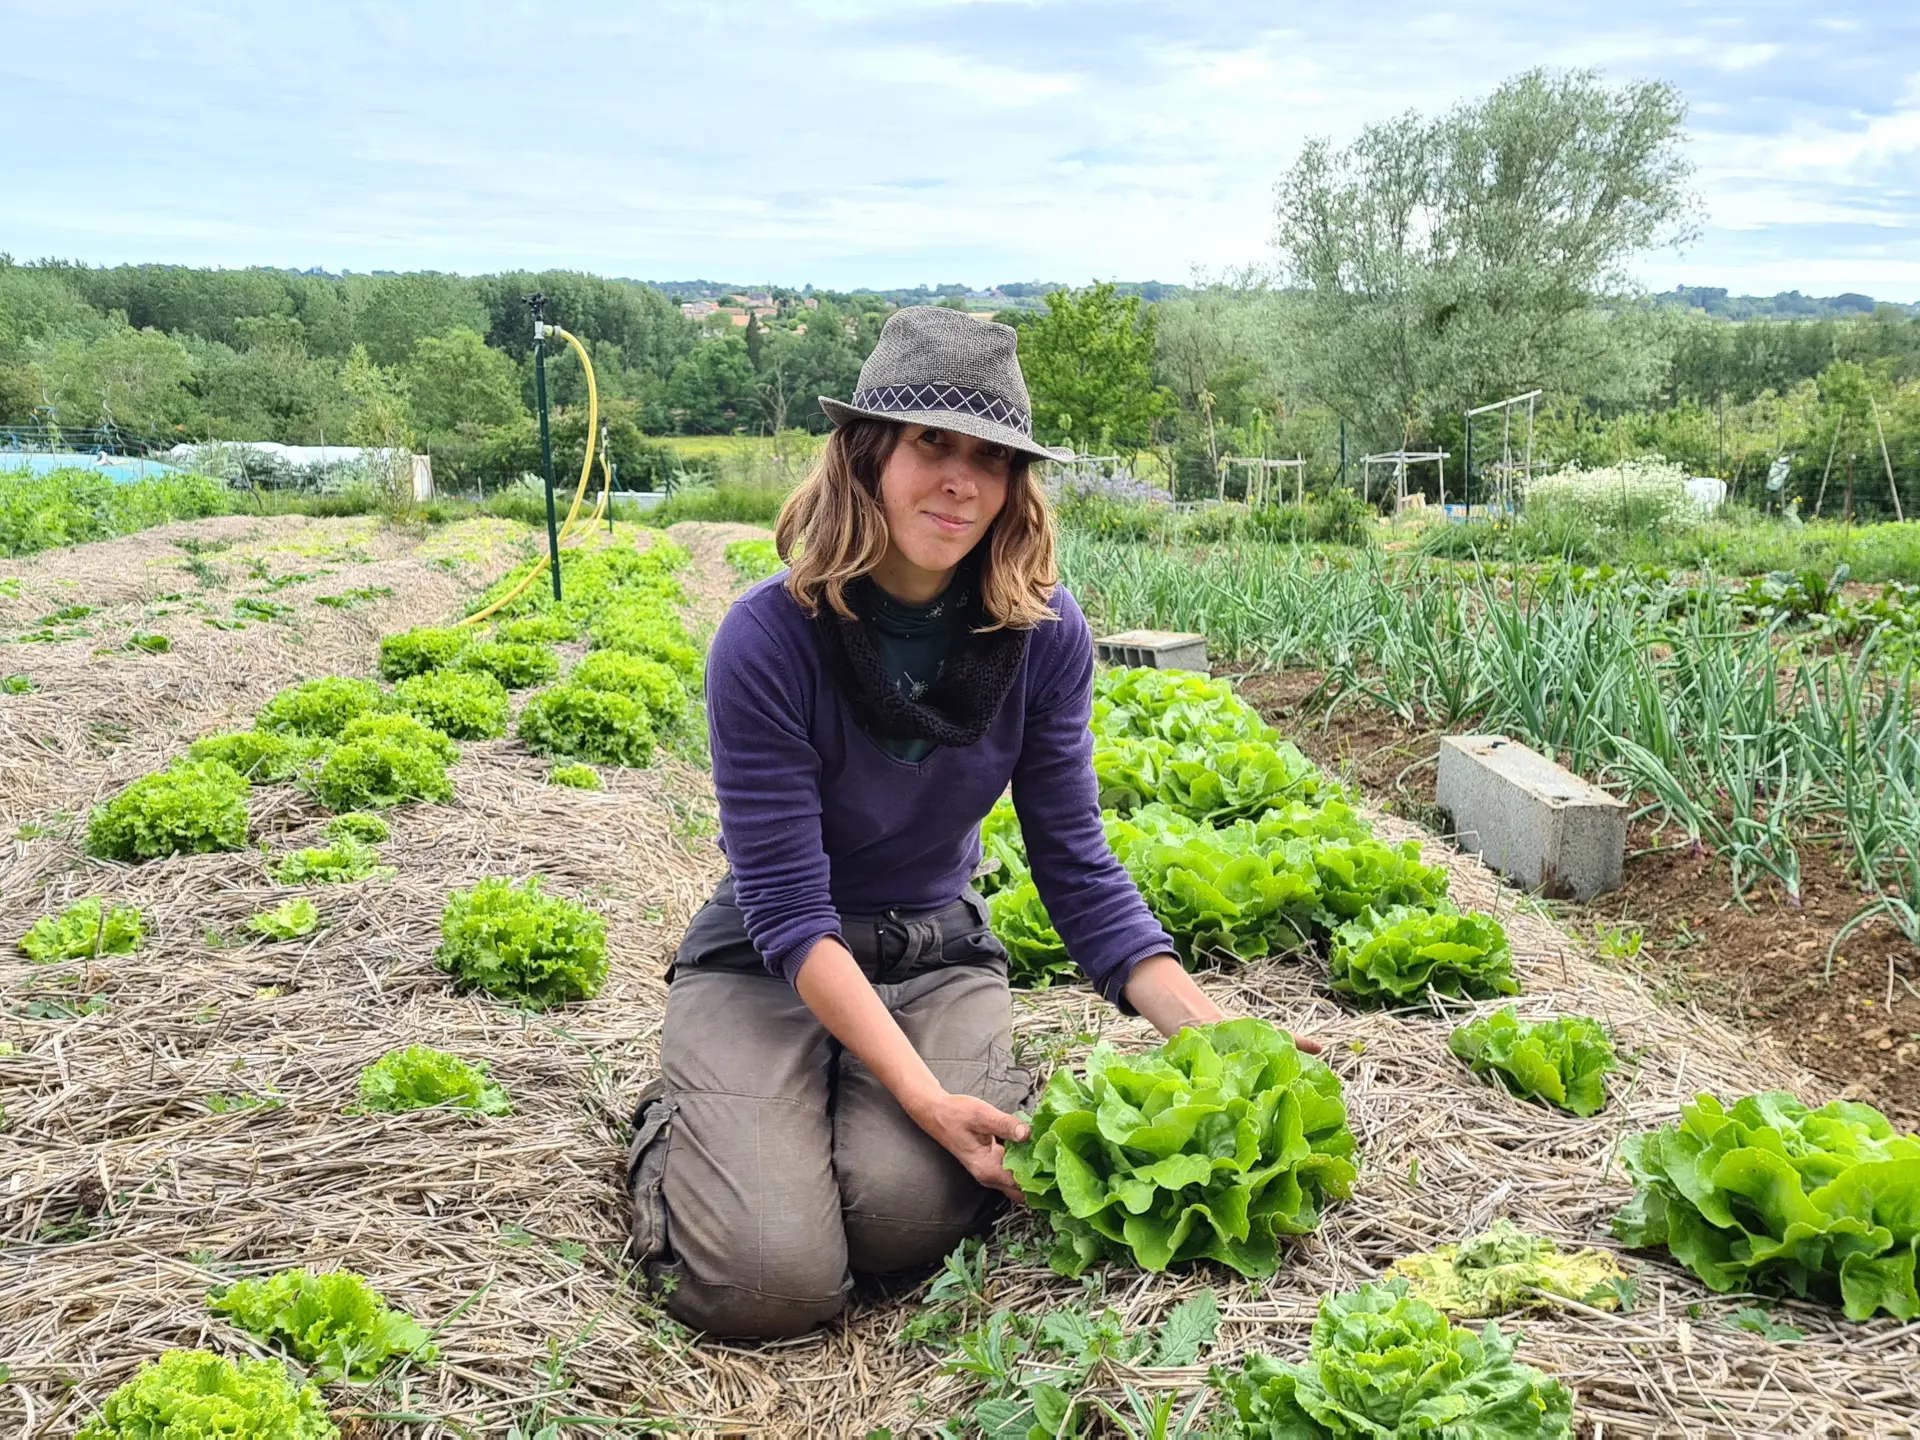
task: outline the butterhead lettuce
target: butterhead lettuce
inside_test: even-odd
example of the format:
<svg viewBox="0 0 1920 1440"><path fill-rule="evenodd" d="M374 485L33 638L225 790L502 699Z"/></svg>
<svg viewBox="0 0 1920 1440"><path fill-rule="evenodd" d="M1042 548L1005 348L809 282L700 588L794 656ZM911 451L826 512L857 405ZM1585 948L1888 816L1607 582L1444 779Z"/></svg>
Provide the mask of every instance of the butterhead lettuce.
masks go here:
<svg viewBox="0 0 1920 1440"><path fill-rule="evenodd" d="M1449 1047L1456 1056L1467 1062L1476 1075L1495 1074L1509 1091L1523 1098L1537 1099L1585 1118L1598 1112L1606 1102L1604 1075L1618 1067L1615 1054L1602 1026L1588 1017L1562 1016L1536 1022L1520 1021L1511 1006L1456 1028L1449 1037Z"/></svg>
<svg viewBox="0 0 1920 1440"><path fill-rule="evenodd" d="M1104 1043L1095 1047L1081 1076L1064 1067L1053 1073L1037 1107L1029 1140L1007 1147L1006 1163L1034 1207L1048 1216L1057 1239L1049 1258L1055 1269L1072 1276L1099 1259L1128 1259L1156 1273L1180 1262L1212 1258L1249 1277L1269 1276L1277 1268L1279 1240L1315 1230L1325 1201L1346 1197L1354 1177L1354 1137L1348 1128L1339 1080L1324 1063L1297 1050L1290 1036L1263 1020L1248 1018L1183 1029L1174 1039L1142 1055L1121 1055Z"/></svg>
<svg viewBox="0 0 1920 1440"><path fill-rule="evenodd" d="M1364 1437L1368 1440L1413 1440L1434 1435L1476 1440L1567 1440L1571 1435L1571 1395L1561 1383L1513 1359L1513 1345L1492 1322L1479 1333L1452 1325L1438 1309L1409 1295L1406 1282L1394 1280L1322 1299L1306 1364L1290 1364L1256 1353L1234 1374L1215 1373L1215 1382L1228 1396L1239 1424L1236 1434L1251 1440L1317 1440L1321 1437Z"/></svg>
<svg viewBox="0 0 1920 1440"><path fill-rule="evenodd" d="M1664 1247L1714 1291L1787 1290L1798 1297L1839 1303L1850 1320L1865 1320L1881 1309L1900 1321L1920 1317L1915 1279L1920 1247L1920 1136L1898 1134L1878 1109L1842 1100L1812 1110L1785 1092L1767 1092L1743 1098L1728 1109L1707 1093L1682 1108L1677 1125L1625 1138L1621 1154L1637 1193L1612 1226L1617 1237L1631 1246Z"/></svg>

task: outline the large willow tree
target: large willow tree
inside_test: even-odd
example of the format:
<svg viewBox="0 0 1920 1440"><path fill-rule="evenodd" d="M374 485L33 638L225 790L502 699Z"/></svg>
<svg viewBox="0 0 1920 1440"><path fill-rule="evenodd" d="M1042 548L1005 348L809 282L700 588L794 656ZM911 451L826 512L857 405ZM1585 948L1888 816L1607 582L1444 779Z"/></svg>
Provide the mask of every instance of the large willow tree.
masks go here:
<svg viewBox="0 0 1920 1440"><path fill-rule="evenodd" d="M1347 148L1312 140L1277 186L1277 244L1286 281L1301 292L1288 337L1299 384L1360 427L1369 444L1395 444L1470 405L1538 386L1600 399L1630 399L1656 382L1663 355L1645 331L1659 322L1633 303L1629 263L1637 253L1690 237L1697 209L1684 152L1684 100L1664 82L1606 86L1590 71L1554 74L1536 69L1509 80L1487 97L1431 119L1414 114L1368 128Z"/></svg>

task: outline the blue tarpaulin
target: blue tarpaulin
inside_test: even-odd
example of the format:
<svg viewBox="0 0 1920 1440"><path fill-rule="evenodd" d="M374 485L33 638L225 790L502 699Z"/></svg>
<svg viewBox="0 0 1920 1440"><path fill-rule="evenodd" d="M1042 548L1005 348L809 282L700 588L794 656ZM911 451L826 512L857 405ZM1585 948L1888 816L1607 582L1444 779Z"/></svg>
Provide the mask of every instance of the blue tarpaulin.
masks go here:
<svg viewBox="0 0 1920 1440"><path fill-rule="evenodd" d="M10 472L37 476L64 469L81 469L115 481L128 482L179 473L177 467L145 458L78 453L11 452L0 450L0 478Z"/></svg>

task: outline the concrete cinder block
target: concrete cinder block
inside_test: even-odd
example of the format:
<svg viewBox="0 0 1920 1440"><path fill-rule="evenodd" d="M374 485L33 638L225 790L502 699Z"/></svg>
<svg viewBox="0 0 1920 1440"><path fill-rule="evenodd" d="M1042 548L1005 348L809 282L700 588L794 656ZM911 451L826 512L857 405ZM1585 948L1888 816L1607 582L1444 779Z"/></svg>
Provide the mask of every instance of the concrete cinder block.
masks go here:
<svg viewBox="0 0 1920 1440"><path fill-rule="evenodd" d="M1439 754L1436 803L1451 815L1461 850L1479 852L1485 863L1525 888L1550 898L1586 900L1621 886L1628 806L1524 745L1499 735L1443 737Z"/></svg>
<svg viewBox="0 0 1920 1440"><path fill-rule="evenodd" d="M1105 663L1166 669L1196 670L1205 674L1208 670L1204 634L1135 630L1095 640L1096 658Z"/></svg>

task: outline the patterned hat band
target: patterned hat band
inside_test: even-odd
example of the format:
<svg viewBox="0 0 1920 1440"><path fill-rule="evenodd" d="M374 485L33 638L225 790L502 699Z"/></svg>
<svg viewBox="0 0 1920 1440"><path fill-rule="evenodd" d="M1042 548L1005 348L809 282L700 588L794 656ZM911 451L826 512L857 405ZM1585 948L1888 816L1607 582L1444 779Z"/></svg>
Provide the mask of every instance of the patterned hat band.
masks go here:
<svg viewBox="0 0 1920 1440"><path fill-rule="evenodd" d="M856 409L903 414L941 411L974 415L1014 429L1024 436L1031 436L1031 418L1028 412L983 390L941 383L891 385L855 390L851 403Z"/></svg>

